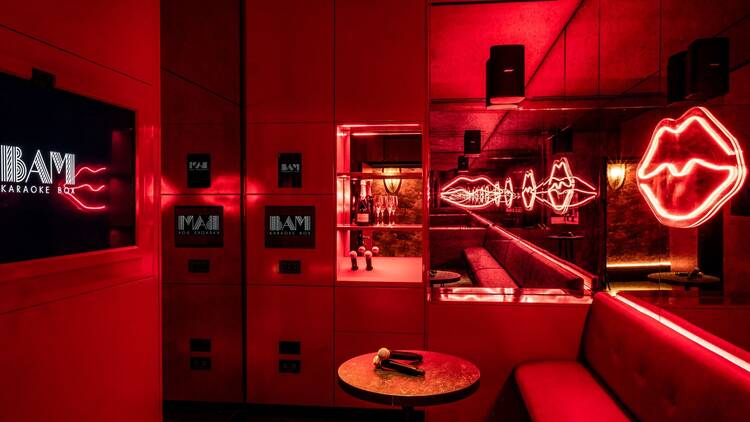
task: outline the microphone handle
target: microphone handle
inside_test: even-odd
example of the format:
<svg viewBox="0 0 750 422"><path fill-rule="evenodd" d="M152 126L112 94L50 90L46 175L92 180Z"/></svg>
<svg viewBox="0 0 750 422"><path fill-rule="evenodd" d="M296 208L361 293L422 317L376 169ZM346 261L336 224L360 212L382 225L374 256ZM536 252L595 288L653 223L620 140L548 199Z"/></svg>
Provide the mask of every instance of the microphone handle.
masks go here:
<svg viewBox="0 0 750 422"><path fill-rule="evenodd" d="M423 356L417 353L401 351L391 350L390 353L389 359L404 360L417 362L421 362L423 360Z"/></svg>
<svg viewBox="0 0 750 422"><path fill-rule="evenodd" d="M381 367L394 370L398 372L410 375L423 376L425 372L424 370L408 365L392 361L388 359L381 361Z"/></svg>

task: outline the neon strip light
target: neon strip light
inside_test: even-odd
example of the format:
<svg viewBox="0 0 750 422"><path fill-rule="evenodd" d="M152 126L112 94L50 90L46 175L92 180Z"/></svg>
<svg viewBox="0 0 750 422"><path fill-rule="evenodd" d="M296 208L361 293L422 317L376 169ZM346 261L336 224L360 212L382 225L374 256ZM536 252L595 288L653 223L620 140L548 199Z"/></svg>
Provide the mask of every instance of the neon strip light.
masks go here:
<svg viewBox="0 0 750 422"><path fill-rule="evenodd" d="M524 174L522 184L521 197L524 208L528 211L532 210L535 204L536 198L536 193L537 185L535 179L533 170L527 170Z"/></svg>
<svg viewBox="0 0 750 422"><path fill-rule="evenodd" d="M90 184L81 184L83 185L69 186L60 186L64 189L63 192L65 198L71 201L78 209L88 211L101 211L107 209L106 205L93 205L85 203L76 195L76 191L79 189L87 190L93 192L99 192L106 188L106 185L93 186ZM76 179L81 173L85 172L93 174L97 174L106 171L107 167L94 168L87 166L81 166L76 172Z"/></svg>
<svg viewBox="0 0 750 422"><path fill-rule="evenodd" d="M741 148L738 141L708 110L702 107L693 107L677 119L664 119L657 124L646 152L638 167L637 176L639 189L654 214L661 223L667 226L681 228L697 227L715 215L727 201L737 194L746 179L746 169ZM680 136L693 124L698 124L703 131L719 148L725 155L733 158L734 164L728 165L715 164L702 158L695 157L690 159L680 168L674 163L668 162L659 164L652 171L647 171L660 147L662 138L667 133L675 135L679 141ZM652 188L651 182L672 184L674 178L680 178L690 175L698 166L717 172L726 172L726 176L720 185L716 188L698 205L691 210L670 210L664 203L666 198L661 198ZM665 171L668 173L665 180L658 177Z"/></svg>
<svg viewBox="0 0 750 422"><path fill-rule="evenodd" d="M537 247L521 238L509 232L504 230L487 219L478 215L472 211L466 210L467 213L493 230L516 241L520 245L550 262L568 271L581 278L583 281L584 290L590 291L593 284L593 277L558 257L541 248Z"/></svg>
<svg viewBox="0 0 750 422"><path fill-rule="evenodd" d="M474 177L460 176L455 178L443 187L440 193L440 198L456 206L467 209L482 209L494 204L498 207L501 202L508 208L512 207L514 199L521 195L523 205L526 210L532 210L534 205L537 200L553 209L554 213L565 214L572 209L582 206L596 199L598 195L597 189L589 183L574 175L566 158L553 161L550 177L538 184L535 180L533 170L527 170L524 175L520 194L514 193L512 180L509 176L505 181L504 187L501 188L498 182L494 182L485 176Z"/></svg>
<svg viewBox="0 0 750 422"><path fill-rule="evenodd" d="M739 357L684 328L664 317L659 315L652 311L634 302L619 295L615 295L614 298L643 314L651 318L697 344L741 368L750 373L750 363Z"/></svg>
<svg viewBox="0 0 750 422"><path fill-rule="evenodd" d="M502 194L504 204L505 204L506 208L511 208L515 195L513 191L513 186L511 177L507 177L504 186Z"/></svg>
<svg viewBox="0 0 750 422"><path fill-rule="evenodd" d="M643 262L636 261L634 262L628 262L608 263L606 268L629 268L652 267L671 267L671 261L657 261L649 262L645 261Z"/></svg>
<svg viewBox="0 0 750 422"><path fill-rule="evenodd" d="M497 207L503 199L504 189L499 186L499 183L493 182L485 176L475 177L460 176L454 179L443 187L439 197L445 201L462 208L471 209L483 209L488 207L493 204ZM458 185L464 185L460 187L455 187Z"/></svg>

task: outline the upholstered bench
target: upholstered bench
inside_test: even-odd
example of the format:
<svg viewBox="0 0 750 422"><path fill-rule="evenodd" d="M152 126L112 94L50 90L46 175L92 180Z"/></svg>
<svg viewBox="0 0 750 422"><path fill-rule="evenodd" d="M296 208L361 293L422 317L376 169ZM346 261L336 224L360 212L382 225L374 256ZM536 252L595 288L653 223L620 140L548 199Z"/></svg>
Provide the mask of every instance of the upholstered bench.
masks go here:
<svg viewBox="0 0 750 422"><path fill-rule="evenodd" d="M488 234L482 246L469 247L464 250L464 255L469 271L477 285L483 287L559 288L563 289L582 290L583 279L543 257L521 244L518 240L501 238L498 234L492 235Z"/></svg>
<svg viewBox="0 0 750 422"><path fill-rule="evenodd" d="M634 419L644 421L741 421L750 419L750 372L736 363L732 362L616 298L604 293L597 293L594 298L585 327L579 361L544 361L524 363L515 369L515 379L532 421L625 421ZM735 353L746 354L682 320L680 327Z"/></svg>

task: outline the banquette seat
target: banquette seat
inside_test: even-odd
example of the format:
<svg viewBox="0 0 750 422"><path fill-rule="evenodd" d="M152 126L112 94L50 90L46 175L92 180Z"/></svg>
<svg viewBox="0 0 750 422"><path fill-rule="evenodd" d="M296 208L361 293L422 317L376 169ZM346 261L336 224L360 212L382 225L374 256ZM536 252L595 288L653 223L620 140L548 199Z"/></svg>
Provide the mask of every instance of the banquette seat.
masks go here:
<svg viewBox="0 0 750 422"><path fill-rule="evenodd" d="M515 369L515 379L532 421L625 421L630 420L653 421L747 421L750 414L750 366L747 362L747 353L675 317L664 316L671 321L669 326L606 293L597 293L593 300L584 331L579 361L541 361L522 364ZM714 346L718 345L725 352L723 357L705 343L706 338Z"/></svg>

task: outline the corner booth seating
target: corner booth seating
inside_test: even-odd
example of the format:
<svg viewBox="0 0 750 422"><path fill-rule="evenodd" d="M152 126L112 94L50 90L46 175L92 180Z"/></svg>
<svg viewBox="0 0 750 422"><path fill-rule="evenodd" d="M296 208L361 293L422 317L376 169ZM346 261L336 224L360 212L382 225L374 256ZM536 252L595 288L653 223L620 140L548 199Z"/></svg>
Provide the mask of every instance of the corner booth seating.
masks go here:
<svg viewBox="0 0 750 422"><path fill-rule="evenodd" d="M732 362L616 298L604 293L597 293L594 298L586 322L579 361L543 361L520 364L515 371L515 378L531 419L535 421L625 421L634 419L644 421L733 421L748 420L750 413L750 365L746 362L749 354L676 317L666 316L671 321L681 321L676 325L720 347L739 360Z"/></svg>
<svg viewBox="0 0 750 422"><path fill-rule="evenodd" d="M501 232L488 229L482 246L474 246L464 249L463 254L472 277L478 286L483 287L516 288L553 288L577 290L583 290L583 279L523 245L521 240L515 239Z"/></svg>

